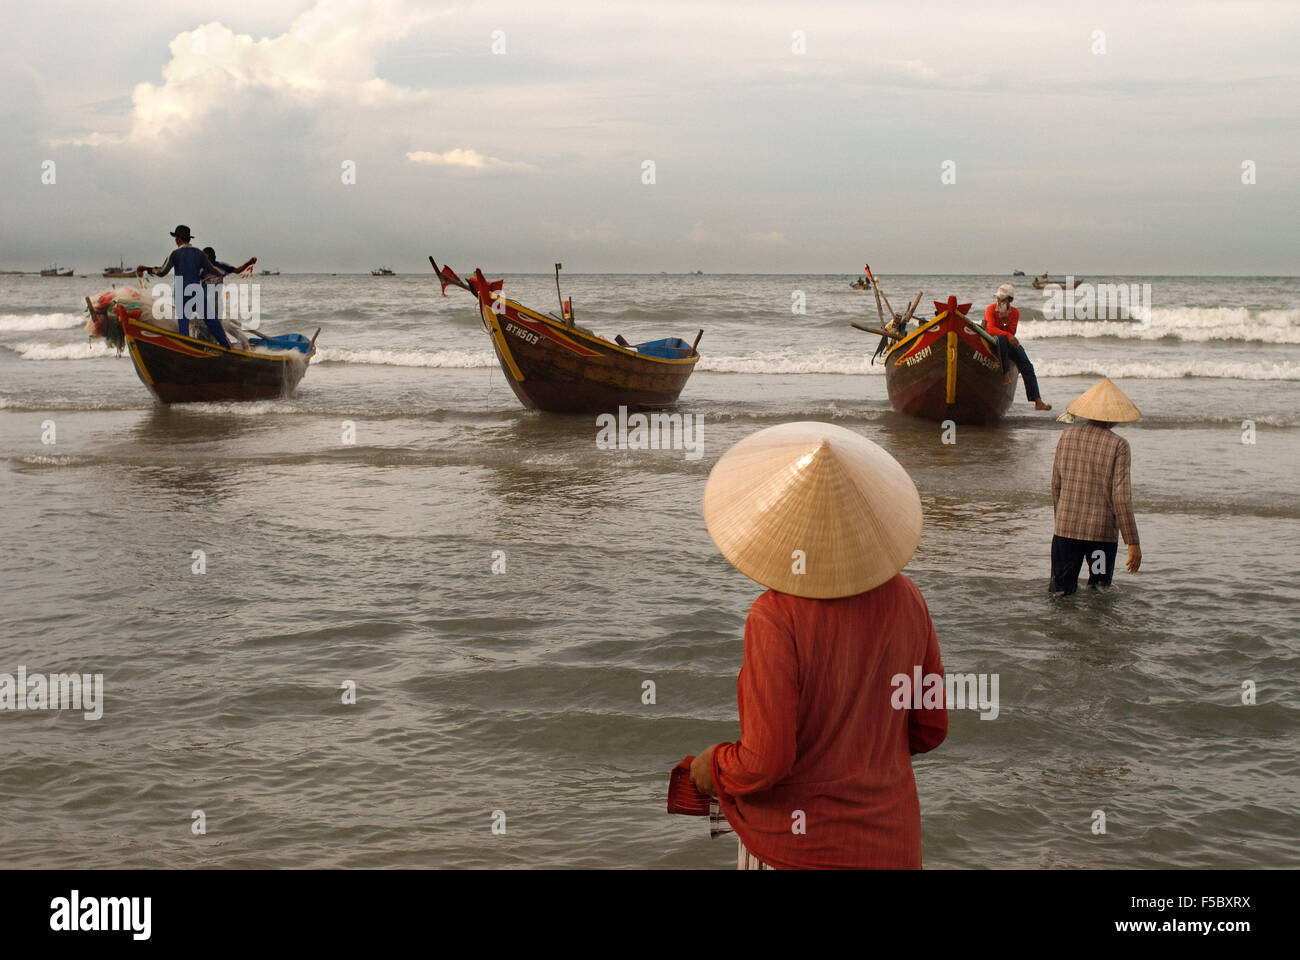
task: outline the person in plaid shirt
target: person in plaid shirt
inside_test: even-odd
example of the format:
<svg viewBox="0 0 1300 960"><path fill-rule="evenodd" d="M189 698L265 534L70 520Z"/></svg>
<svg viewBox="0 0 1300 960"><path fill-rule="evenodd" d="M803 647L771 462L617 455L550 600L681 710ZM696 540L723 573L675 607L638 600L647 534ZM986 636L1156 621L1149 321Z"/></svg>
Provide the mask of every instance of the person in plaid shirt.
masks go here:
<svg viewBox="0 0 1300 960"><path fill-rule="evenodd" d="M1136 421L1141 413L1123 392L1106 378L1068 405L1066 414L1085 420L1066 429L1057 444L1052 474L1052 488L1055 516L1049 592L1070 595L1077 590L1080 566L1087 561L1090 587L1110 586L1118 547L1117 535L1122 535L1128 547L1127 571L1134 573L1140 568L1141 552L1131 501L1130 448L1127 440L1112 431L1114 423Z"/></svg>

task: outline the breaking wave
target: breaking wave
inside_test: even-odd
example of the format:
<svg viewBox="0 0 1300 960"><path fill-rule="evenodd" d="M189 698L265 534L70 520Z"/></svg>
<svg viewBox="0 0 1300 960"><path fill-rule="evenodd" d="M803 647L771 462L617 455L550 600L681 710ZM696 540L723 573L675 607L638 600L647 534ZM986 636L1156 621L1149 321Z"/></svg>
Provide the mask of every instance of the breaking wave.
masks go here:
<svg viewBox="0 0 1300 960"><path fill-rule="evenodd" d="M1172 359L1160 361L1115 361L1113 356L1056 361L1035 359L1035 370L1040 377L1106 376L1140 379L1174 379L1192 377L1250 380L1300 381L1300 362L1260 362ZM697 366L700 371L723 373L773 375L796 374L884 375L883 364L869 364L869 357L829 353L794 354L757 354L749 356L703 356Z"/></svg>
<svg viewBox="0 0 1300 960"><path fill-rule="evenodd" d="M345 349L320 347L314 359L314 363L341 363L434 368L474 368L492 366L496 363L494 356L489 352L451 349L447 350L361 349Z"/></svg>
<svg viewBox="0 0 1300 960"><path fill-rule="evenodd" d="M67 329L84 325L86 321L85 313L77 314L65 313L21 315L7 314L0 315L0 332L26 332L46 330Z"/></svg>
<svg viewBox="0 0 1300 960"><path fill-rule="evenodd" d="M1086 360L1034 362L1035 370L1040 377L1103 376L1114 378L1153 379L1210 378L1249 380L1300 381L1300 363L1294 362L1245 362L1200 360L1190 361L1142 362L1117 362L1098 358Z"/></svg>
<svg viewBox="0 0 1300 960"><path fill-rule="evenodd" d="M1192 342L1233 341L1279 344L1300 344L1300 309L1276 309L1254 310L1245 308L1207 307L1156 308L1137 310L1135 320L1067 320L1022 318L1020 331L1026 339L1073 337L1088 338L1111 337L1121 339L1154 340L1169 338Z"/></svg>
<svg viewBox="0 0 1300 960"><path fill-rule="evenodd" d="M76 343L46 343L28 342L11 345L5 345L5 349L11 350L25 360L45 361L114 358L118 356L117 351L101 340L93 341L84 340Z"/></svg>
<svg viewBox="0 0 1300 960"><path fill-rule="evenodd" d="M884 367L878 363L874 366L870 364L870 354L856 354L839 351L820 350L796 353L761 353L745 356L711 355L703 352L697 366L697 370L724 373L778 374L806 374L811 373L853 375L873 374L883 375Z"/></svg>

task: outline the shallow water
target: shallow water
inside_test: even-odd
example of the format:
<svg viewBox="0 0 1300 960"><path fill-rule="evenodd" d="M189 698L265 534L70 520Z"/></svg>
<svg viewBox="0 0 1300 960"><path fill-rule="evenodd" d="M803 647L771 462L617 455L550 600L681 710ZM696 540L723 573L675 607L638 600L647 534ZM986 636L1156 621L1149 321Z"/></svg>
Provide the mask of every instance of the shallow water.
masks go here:
<svg viewBox="0 0 1300 960"><path fill-rule="evenodd" d="M922 495L927 526L909 569L935 618L947 670L1000 675L998 719L953 711L948 742L916 762L927 866L1223 867L1300 865L1297 742L1297 585L1300 335L1296 279L1154 279L1150 329L1035 320L1023 289L1023 338L1057 407L1109 372L1147 415L1121 431L1131 440L1143 567L1107 593L1047 598L1051 455L1061 426L1022 400L1000 429L959 428L956 445L941 444L939 427L892 413L879 369L865 362L876 339L846 326L875 306L840 277L565 277L581 322L637 340L707 331L680 410L704 416L704 453L597 450L594 419L523 412L505 383L464 293L441 298L429 277L266 277L261 300L271 330L322 328L320 354L293 400L168 408L155 405L125 360L86 347L75 305L101 281L0 278L0 498L4 498L0 671L104 673L105 714L0 711L0 864L7 866L732 866L734 842L708 839L702 822L663 813L667 772L683 755L736 735L735 684L744 614L759 590L717 556L699 515L708 469L731 443L761 427L796 419L833 420L886 446L911 473ZM1002 277L887 279L896 306L910 288L983 302ZM549 308L552 279L506 278L511 296ZM791 291L806 291L808 314L790 314ZM1258 705L1241 706L1242 681L1258 685ZM191 834L191 813L206 813L207 835ZM1090 832L1095 809L1106 811L1107 834ZM357 704L340 703L345 681L357 683ZM643 681L655 681L657 703L641 704ZM494 810L506 812L506 835L492 834ZM1243 420L1254 421L1257 443L1242 444ZM205 551L206 573L192 574L193 551ZM342 443L343 421L355 423L356 443ZM51 419L58 441L40 442Z"/></svg>

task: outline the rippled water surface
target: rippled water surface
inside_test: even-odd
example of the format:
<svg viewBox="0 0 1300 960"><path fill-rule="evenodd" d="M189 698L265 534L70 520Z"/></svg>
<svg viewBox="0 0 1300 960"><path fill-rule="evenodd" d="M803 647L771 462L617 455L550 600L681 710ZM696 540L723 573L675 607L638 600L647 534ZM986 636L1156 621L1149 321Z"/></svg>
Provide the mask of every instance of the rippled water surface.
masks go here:
<svg viewBox="0 0 1300 960"><path fill-rule="evenodd" d="M922 493L927 527L909 571L929 600L948 671L1000 674L1000 716L953 712L948 742L916 762L927 866L1300 866L1296 545L1300 540L1300 316L1295 278L1124 278L1153 285L1145 323L1042 320L1042 295L1022 289L1022 334L1049 400L1062 405L1105 373L1117 379L1147 416L1127 427L1144 566L1106 594L1047 599L1051 454L1062 426L1022 400L999 429L960 428L956 445L940 444L939 427L892 413L871 338L846 325L874 315L874 300L839 277L566 277L580 319L611 337L705 336L680 409L704 417L704 453L598 450L594 420L523 412L505 383L464 293L440 298L430 277L266 277L259 295L268 328L321 330L321 354L290 401L166 408L155 405L125 360L85 341L76 305L105 285L95 278L0 277L1 671L103 673L105 714L0 711L0 864L7 866L414 866L731 867L735 843L709 840L700 821L664 813L667 772L683 755L736 735L735 685L744 615L759 590L716 555L699 515L707 471L730 444L758 428L798 418L834 421L885 445L909 470ZM895 305L917 291L985 303L1001 277L908 277L886 280ZM552 278L506 277L511 295L549 310ZM1090 831L1096 809L1106 811L1106 835ZM1256 686L1258 704L1241 705L1243 682ZM642 704L643 681L656 682L656 704ZM193 811L206 814L206 835L191 833ZM491 833L496 810L506 813L506 835ZM356 683L356 705L340 702L346 682ZM343 421L355 423L356 443L342 443ZM789 309L802 290L808 313Z"/></svg>

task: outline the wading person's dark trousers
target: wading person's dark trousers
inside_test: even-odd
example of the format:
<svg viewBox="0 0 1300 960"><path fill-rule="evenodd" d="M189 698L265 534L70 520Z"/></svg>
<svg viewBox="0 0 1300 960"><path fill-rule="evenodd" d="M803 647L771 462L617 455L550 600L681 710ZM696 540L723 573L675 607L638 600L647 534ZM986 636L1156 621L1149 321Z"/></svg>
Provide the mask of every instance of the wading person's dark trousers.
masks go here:
<svg viewBox="0 0 1300 960"><path fill-rule="evenodd" d="M1118 541L1097 541L1081 540L1054 535L1051 547L1051 576L1048 592L1069 595L1076 592L1081 564L1087 564L1089 571L1088 587L1107 586L1111 584L1118 547Z"/></svg>
<svg viewBox="0 0 1300 960"><path fill-rule="evenodd" d="M1032 364L1022 346L1011 344L1008 337L999 334L997 339L1002 372L1005 374L1010 368L1011 362L1015 363L1024 381L1027 399L1031 402L1040 399L1040 395L1035 372Z"/></svg>

